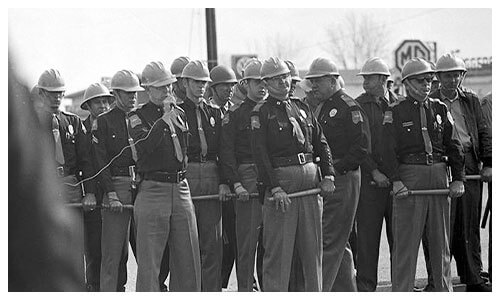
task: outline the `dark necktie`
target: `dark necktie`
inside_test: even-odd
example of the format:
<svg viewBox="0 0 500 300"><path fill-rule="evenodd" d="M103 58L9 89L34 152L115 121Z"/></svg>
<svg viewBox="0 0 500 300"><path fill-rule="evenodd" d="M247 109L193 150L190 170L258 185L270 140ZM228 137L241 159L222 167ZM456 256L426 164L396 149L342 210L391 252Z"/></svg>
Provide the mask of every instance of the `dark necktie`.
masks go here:
<svg viewBox="0 0 500 300"><path fill-rule="evenodd" d="M430 137L428 132L427 125L427 120L424 106L424 102L420 102L419 105L420 116L421 126L421 130L424 142L425 150L426 154L432 154L432 145Z"/></svg>
<svg viewBox="0 0 500 300"><path fill-rule="evenodd" d="M195 110L197 119L198 131L200 140L201 154L204 158L207 154L207 144L206 139L202 125L202 122L200 109L200 105L197 105Z"/></svg>
<svg viewBox="0 0 500 300"><path fill-rule="evenodd" d="M65 164L64 154L63 153L61 137L59 127L59 122L55 114L53 114L52 121L52 127L53 135L55 143L55 158L57 162L61 165Z"/></svg>

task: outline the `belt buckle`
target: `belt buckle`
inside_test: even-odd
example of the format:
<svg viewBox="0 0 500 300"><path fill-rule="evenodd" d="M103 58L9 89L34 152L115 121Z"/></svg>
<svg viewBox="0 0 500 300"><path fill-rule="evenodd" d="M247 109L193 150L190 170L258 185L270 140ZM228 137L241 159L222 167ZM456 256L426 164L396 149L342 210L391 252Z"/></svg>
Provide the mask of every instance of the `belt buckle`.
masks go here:
<svg viewBox="0 0 500 300"><path fill-rule="evenodd" d="M64 177L64 167L62 166L60 166L56 168L56 172L59 177Z"/></svg>
<svg viewBox="0 0 500 300"><path fill-rule="evenodd" d="M426 154L426 164L428 165L432 165L433 163L433 158L432 154Z"/></svg>
<svg viewBox="0 0 500 300"><path fill-rule="evenodd" d="M299 162L299 164L302 165L306 163L305 153L304 155L304 153L301 153L297 154L297 155Z"/></svg>
<svg viewBox="0 0 500 300"><path fill-rule="evenodd" d="M200 153L200 163L206 163L207 162L207 158L206 154L205 156Z"/></svg>

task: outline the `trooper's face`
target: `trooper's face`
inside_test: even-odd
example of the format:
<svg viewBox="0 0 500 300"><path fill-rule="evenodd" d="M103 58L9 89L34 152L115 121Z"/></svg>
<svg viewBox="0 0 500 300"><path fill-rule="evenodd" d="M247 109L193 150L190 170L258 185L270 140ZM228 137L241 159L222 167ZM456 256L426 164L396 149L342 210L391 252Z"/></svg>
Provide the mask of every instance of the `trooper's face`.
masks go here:
<svg viewBox="0 0 500 300"><path fill-rule="evenodd" d="M246 87L248 96L253 100L259 101L262 100L266 97L267 92L266 85L264 81L259 79L247 79L246 82Z"/></svg>
<svg viewBox="0 0 500 300"><path fill-rule="evenodd" d="M88 103L89 112L90 112L93 117L96 117L110 109L109 101L108 101L110 97L96 97L98 98L91 99Z"/></svg>
<svg viewBox="0 0 500 300"><path fill-rule="evenodd" d="M188 97L197 99L201 98L205 94L208 82L207 81L197 80L191 78L187 78L183 81L186 89L186 93Z"/></svg>
<svg viewBox="0 0 500 300"><path fill-rule="evenodd" d="M284 74L272 77L265 80L270 95L279 98L286 98L288 95L290 89L291 83L291 78L290 73L285 73L287 74Z"/></svg>
<svg viewBox="0 0 500 300"><path fill-rule="evenodd" d="M122 109L126 111L129 111L135 108L135 106L137 99L137 92L130 92L122 90L115 90L114 93L117 100L117 105Z"/></svg>
<svg viewBox="0 0 500 300"><path fill-rule="evenodd" d="M336 83L336 78L333 76L326 75L326 76L311 78L309 80L311 83L311 91L314 97L319 100L325 100L329 98L332 94L334 90L334 87Z"/></svg>
<svg viewBox="0 0 500 300"><path fill-rule="evenodd" d="M462 81L463 73L462 71L450 71L452 72L448 72L438 73L437 75L441 84L441 88L449 90L453 90L457 89L461 81Z"/></svg>
<svg viewBox="0 0 500 300"><path fill-rule="evenodd" d="M235 83L220 83L213 86L214 94L214 96L218 98L221 102L225 103L230 100L233 96L233 94Z"/></svg>
<svg viewBox="0 0 500 300"><path fill-rule="evenodd" d="M385 93L386 80L383 75L379 75L376 74L372 75L363 75L363 89L369 94L377 96L383 96Z"/></svg>
<svg viewBox="0 0 500 300"><path fill-rule="evenodd" d="M45 107L49 110L54 112L58 110L62 100L64 98L65 92L63 91L48 91L44 89L40 88L39 90L39 94Z"/></svg>
<svg viewBox="0 0 500 300"><path fill-rule="evenodd" d="M157 105L162 105L163 101L170 95L172 94L172 84L165 84L167 85L159 86L160 87L151 86L147 87L146 90L152 102Z"/></svg>

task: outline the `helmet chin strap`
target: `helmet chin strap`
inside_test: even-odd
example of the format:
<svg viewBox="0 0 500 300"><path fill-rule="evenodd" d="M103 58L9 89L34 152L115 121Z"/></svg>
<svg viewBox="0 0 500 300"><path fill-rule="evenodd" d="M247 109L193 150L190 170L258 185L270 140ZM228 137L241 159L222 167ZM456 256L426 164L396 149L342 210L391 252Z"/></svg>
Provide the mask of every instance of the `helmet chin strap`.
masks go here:
<svg viewBox="0 0 500 300"><path fill-rule="evenodd" d="M407 88L408 94L417 100L421 102L425 101L428 97L428 93L423 92L418 90L410 81L407 81L405 84Z"/></svg>

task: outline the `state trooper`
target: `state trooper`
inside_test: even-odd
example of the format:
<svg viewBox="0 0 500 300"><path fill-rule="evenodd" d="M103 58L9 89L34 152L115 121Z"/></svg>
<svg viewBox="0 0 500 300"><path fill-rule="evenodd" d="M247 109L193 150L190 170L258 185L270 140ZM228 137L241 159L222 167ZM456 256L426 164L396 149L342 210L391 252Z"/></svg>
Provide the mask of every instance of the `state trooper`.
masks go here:
<svg viewBox="0 0 500 300"><path fill-rule="evenodd" d="M383 149L384 173L393 183L393 237L392 270L391 274L393 291L409 292L413 291L419 246L423 234L427 234L429 245L429 255L431 270L434 280L434 291L452 291L449 242L450 224L450 201L447 195L411 195L408 190L425 190L444 189L448 187L447 170L444 156L447 156L453 180L449 187L449 197L460 197L464 192L463 181L465 177L463 149L456 135L452 117L444 103L428 96L434 71L429 63L419 58L414 58L406 63L402 71L402 80L408 93L404 100L391 105L385 113L383 121Z"/></svg>
<svg viewBox="0 0 500 300"><path fill-rule="evenodd" d="M84 211L85 258L86 282L87 291L100 291L100 285L101 251L101 232L102 222L100 208L88 211ZM110 106L109 103L112 101L113 97L105 86L99 83L93 83L85 90L84 99L79 107L90 112L89 116L82 122L87 130L88 143L90 145L93 168L96 173L98 170L95 159L95 155L92 143L93 143L92 134L97 128L97 117L101 114L109 110ZM96 202L99 207L102 203L103 191L98 180L96 178Z"/></svg>
<svg viewBox="0 0 500 300"><path fill-rule="evenodd" d="M199 60L194 60L187 64L182 73L184 87L186 88L186 97L180 107L185 111L189 132L187 155L188 159L187 174L192 196L219 195L219 199L194 200L195 211L198 228L201 263L202 291L221 291L222 237L221 202L229 191L229 186L219 182L218 154L220 145L220 129L222 117L220 109L209 103L203 98L208 84L211 80L207 66Z"/></svg>
<svg viewBox="0 0 500 300"><path fill-rule="evenodd" d="M467 72L464 61L460 58L451 54L445 54L439 58L436 64L436 75L440 83L440 88L428 97L439 99L446 104L454 121L454 125L465 153L465 169L466 175L475 175L480 174L482 181L491 181L492 175L492 138L483 116L479 99L475 93L461 89L460 86ZM465 184L465 194L458 198L453 198L451 204L451 254L455 259L461 282L467 284L466 291L479 291L484 292L491 291L491 286L486 285L485 281L480 275L482 270L480 238L480 221L482 205L482 182L477 180L467 180Z"/></svg>
<svg viewBox="0 0 500 300"><path fill-rule="evenodd" d="M96 207L95 186L95 182L90 179L94 172L90 156L89 144L86 135L86 129L79 117L71 113L61 111L59 107L63 98L66 89L64 80L59 71L55 69L50 69L43 72L39 78L37 87L43 107L38 116L42 128L48 132L52 131L53 139L50 140L54 153L53 159L54 167L54 171L57 175L62 188L62 193L58 195L63 203L82 203L85 212ZM81 257L81 267L83 276L83 257L84 255L82 250ZM85 179L83 185L79 182L79 178ZM82 276L82 283L84 279Z"/></svg>
<svg viewBox="0 0 500 300"><path fill-rule="evenodd" d="M118 287L119 271L128 260L128 252L130 221L132 213L129 209L123 210L123 205L131 205L133 201L131 189L134 176L133 172L137 158L136 149L129 146L129 138L127 114L136 107L137 91L142 91L137 76L129 70L121 70L114 74L111 80L111 88L116 99L116 107L97 117L97 126L93 134L93 143L97 170L102 170L98 177L104 193L103 203L110 206L109 210L102 210L102 250L100 291L118 291L124 291L124 287ZM122 260L122 254L126 259Z"/></svg>
<svg viewBox="0 0 500 300"><path fill-rule="evenodd" d="M176 81L172 83L173 90L173 94L176 98L176 104L181 104L183 100L186 96L186 90L183 84L182 72L184 68L191 60L188 56L180 56L173 61L170 68L171 73L176 77Z"/></svg>
<svg viewBox="0 0 500 300"><path fill-rule="evenodd" d="M266 87L264 81L260 78L261 61L255 59L247 63L243 71L242 83L247 91L246 99L242 102L231 106L222 121L220 158L223 177L223 181L233 188L238 198L234 201L237 251L237 266L236 271L238 287L238 291L252 291L254 280L254 267L256 251L262 220L262 206L258 199L249 195L257 193L257 168L252 153L250 138L251 138L250 115L254 107L266 97ZM223 214L223 227L225 220Z"/></svg>
<svg viewBox="0 0 500 300"><path fill-rule="evenodd" d="M392 252L392 208L391 183L389 179L383 172L382 150L383 118L385 112L392 101L387 85L387 81L390 75L389 67L382 59L375 57L367 60L358 75L363 77L363 87L365 92L355 99L363 109L367 116L365 122L369 122L370 134L370 153L361 164L361 188L356 216L357 244L356 279L358 291L372 292L376 290L377 281L380 241L382 227L384 220L386 225L386 233L390 252Z"/></svg>
<svg viewBox="0 0 500 300"><path fill-rule="evenodd" d="M290 71L291 79L291 84L290 89L289 96L292 97L294 96L297 84L302 81L302 80L299 75L299 73L293 62L289 60L285 60L285 62Z"/></svg>
<svg viewBox="0 0 500 300"><path fill-rule="evenodd" d="M304 286L306 291L321 291L322 287L321 265L322 259L322 232L321 223L322 199L317 195L303 196L290 199L288 194L314 188L320 185L322 195L331 195L335 189L330 149L321 129L308 106L299 100L289 98L291 80L290 71L284 61L276 57L272 57L263 62L261 69L261 77L267 85L269 96L266 101L256 105L251 115L252 141L252 149L260 180L266 189L263 207L263 217L264 227L263 240L264 246L263 285L265 291L287 291L289 287L289 280L294 247L303 265ZM313 161L316 156L320 157L322 179ZM272 200L266 200L270 195Z"/></svg>
<svg viewBox="0 0 500 300"><path fill-rule="evenodd" d="M137 258L138 266L136 291L160 291L159 278L165 247L168 243L169 251L170 285L171 291L201 291L200 257L197 225L194 208L186 175L187 169L187 158L186 154L189 130L184 111L175 104L176 100L172 93L172 83L177 80L164 66L161 62L150 62L142 71L143 83L150 100L139 108L129 113L129 126L131 135L137 148L138 157L137 166L141 180L137 197L134 206L134 216L137 228Z"/></svg>
<svg viewBox="0 0 500 300"><path fill-rule="evenodd" d="M312 63L305 77L311 82L314 95L320 102L314 113L319 123L323 128L325 136L332 150L333 164L336 177L336 190L333 196L324 198L323 221L323 291L356 291L353 256L348 241L353 226L358 203L361 178L359 165L365 160L367 153L369 133L366 132L360 106L337 85L339 73L337 67L331 60L324 58L317 58ZM341 281L333 288L338 276Z"/></svg>
<svg viewBox="0 0 500 300"><path fill-rule="evenodd" d="M235 226L235 216L234 203L233 199L225 198L222 204L223 255L221 270L222 270L221 277L222 288L227 288L227 287L234 263L237 265L237 250ZM231 101L234 87L237 83L237 79L233 70L223 65L217 65L210 72L210 77L212 81L209 85L209 91L211 96L209 102L220 109L222 116L224 116L233 105Z"/></svg>

